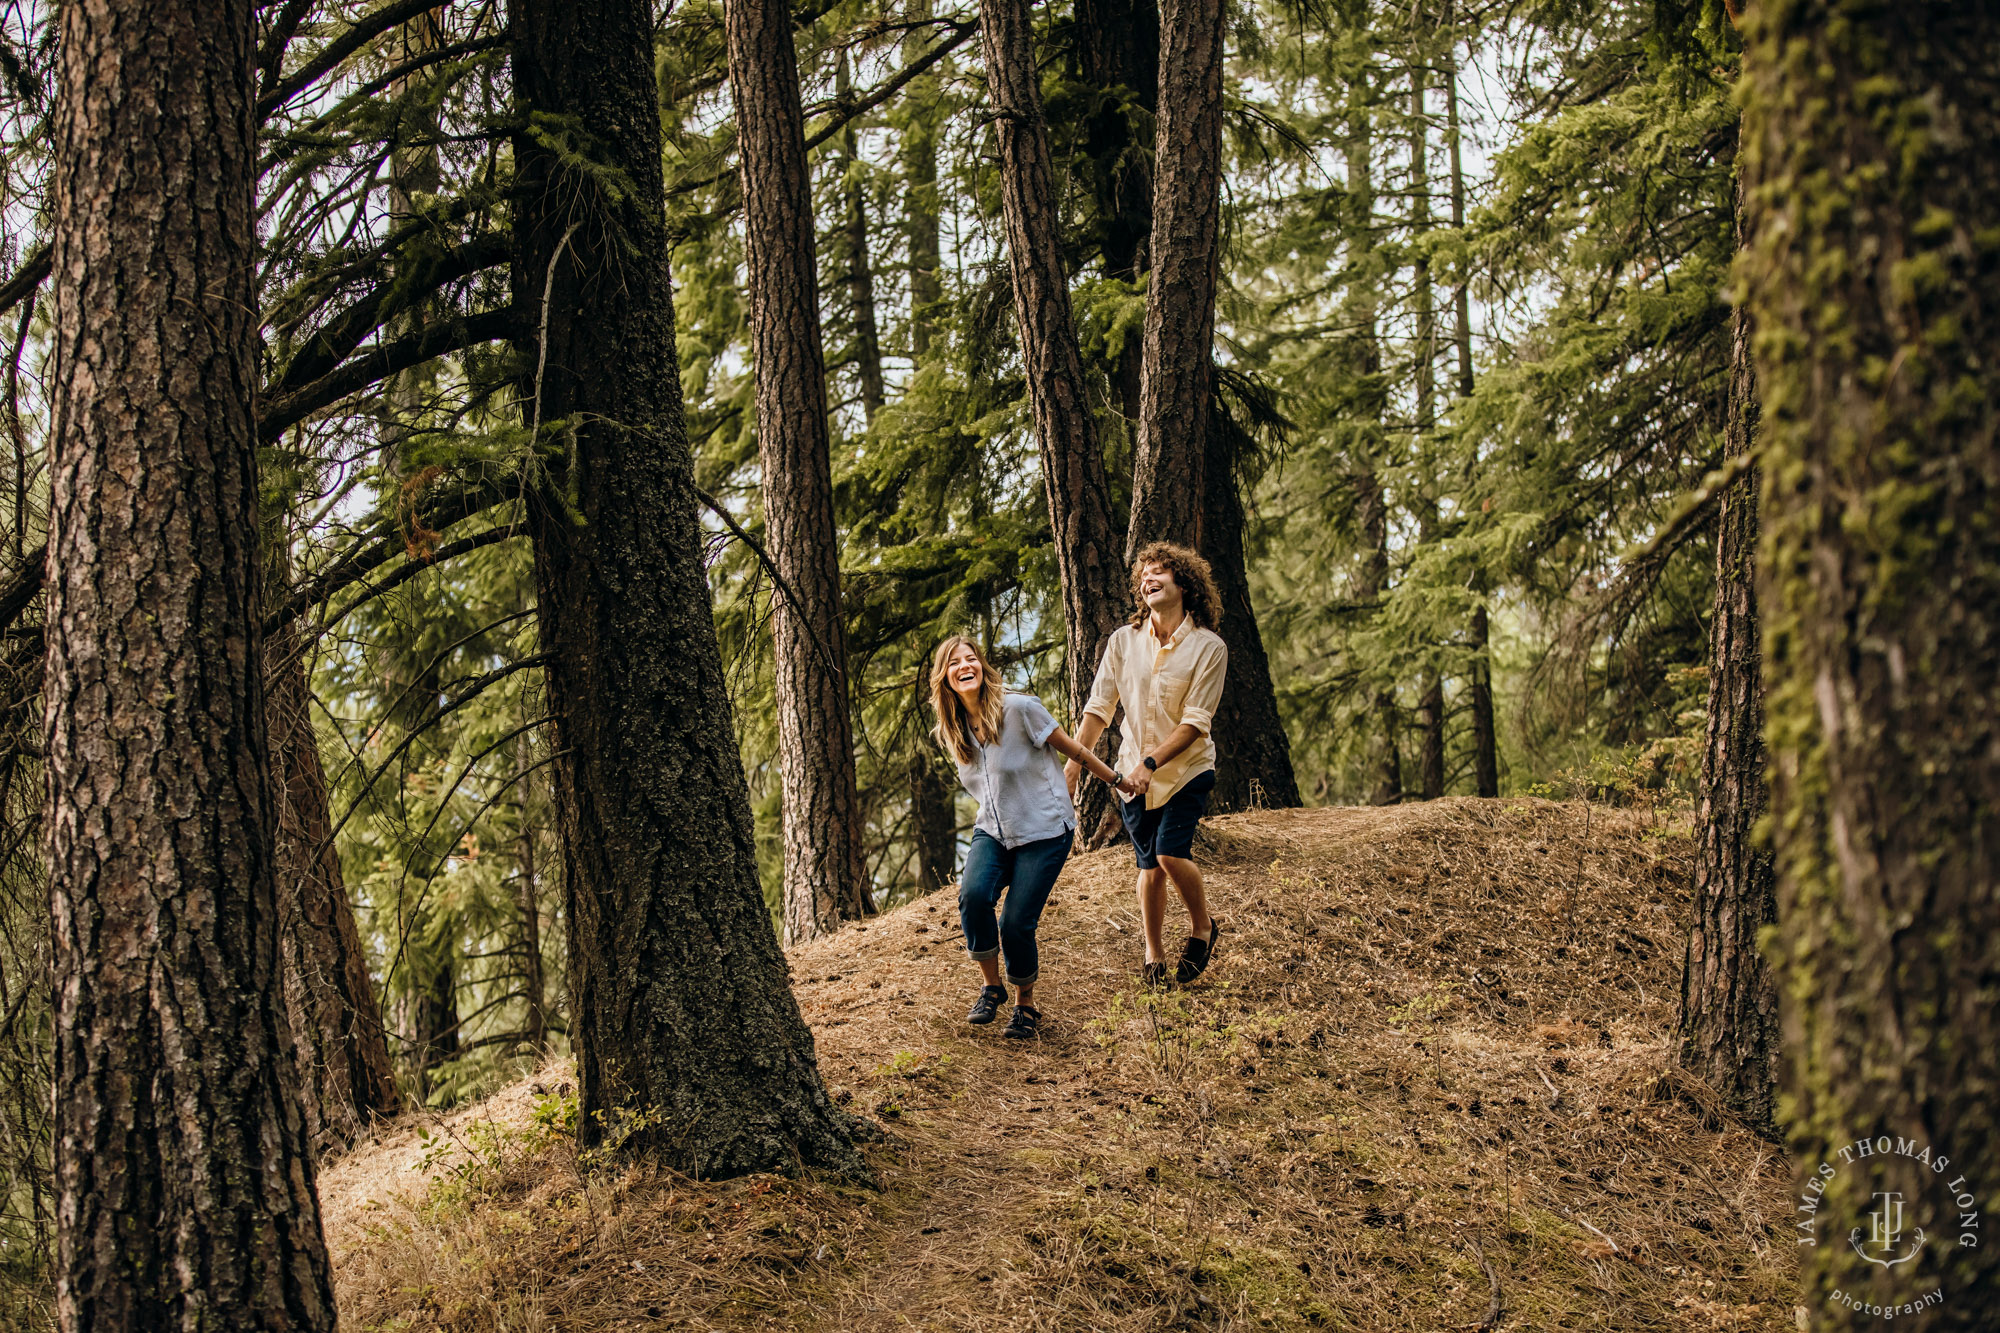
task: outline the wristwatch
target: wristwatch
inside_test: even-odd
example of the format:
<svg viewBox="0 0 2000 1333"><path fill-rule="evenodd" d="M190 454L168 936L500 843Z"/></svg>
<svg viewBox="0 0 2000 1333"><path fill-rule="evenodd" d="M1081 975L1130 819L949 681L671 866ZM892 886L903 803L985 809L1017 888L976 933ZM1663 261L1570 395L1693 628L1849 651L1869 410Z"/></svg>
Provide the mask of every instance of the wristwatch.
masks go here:
<svg viewBox="0 0 2000 1333"><path fill-rule="evenodd" d="M1156 771L1159 766L1152 756L1148 755L1143 760L1144 767L1150 771Z"/></svg>

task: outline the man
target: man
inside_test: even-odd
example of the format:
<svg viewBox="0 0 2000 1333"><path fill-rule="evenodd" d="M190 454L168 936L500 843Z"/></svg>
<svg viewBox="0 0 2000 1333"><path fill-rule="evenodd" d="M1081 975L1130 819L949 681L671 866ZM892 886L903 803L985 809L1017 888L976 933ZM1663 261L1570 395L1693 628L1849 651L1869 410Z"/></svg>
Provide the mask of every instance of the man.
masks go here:
<svg viewBox="0 0 2000 1333"><path fill-rule="evenodd" d="M1135 849L1147 985L1164 983L1168 973L1162 936L1167 883L1170 879L1189 913L1189 934L1173 978L1184 986L1200 976L1214 957L1220 927L1208 912L1201 873L1191 859L1193 836L1215 782L1215 753L1210 733L1226 670L1227 648L1216 630L1221 604L1208 563L1190 548L1158 541L1139 550L1130 577L1137 614L1108 640L1076 738L1086 750L1093 746L1122 702L1126 710L1117 770L1126 777L1121 813ZM1081 770L1074 759L1065 768L1073 795Z"/></svg>

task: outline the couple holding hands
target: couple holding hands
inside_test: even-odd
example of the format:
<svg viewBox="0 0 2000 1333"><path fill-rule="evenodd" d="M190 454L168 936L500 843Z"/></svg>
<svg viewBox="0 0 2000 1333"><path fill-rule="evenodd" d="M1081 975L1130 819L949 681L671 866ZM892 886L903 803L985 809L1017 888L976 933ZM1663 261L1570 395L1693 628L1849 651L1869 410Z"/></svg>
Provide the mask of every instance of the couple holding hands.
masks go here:
<svg viewBox="0 0 2000 1333"><path fill-rule="evenodd" d="M1223 688L1227 653L1217 631L1220 601L1207 562L1187 547L1157 541L1139 551L1130 577L1137 614L1107 642L1076 737L1065 734L1038 698L1005 690L1001 676L971 640L955 635L938 646L929 678L938 740L955 761L961 782L980 807L960 880L961 921L968 950L986 982L967 1017L972 1024L992 1023L1009 997L1000 966L1018 994L1005 1037L1035 1037L1042 1016L1032 1001L1040 966L1035 932L1045 903L1076 836L1075 791L1084 771L1115 788L1139 869L1137 890L1145 944L1144 981L1157 986L1170 978L1162 937L1168 880L1189 912L1189 933L1171 979L1183 985L1200 976L1214 956L1221 927L1209 914L1200 873L1191 858L1194 833L1215 782L1211 722ZM1122 701L1126 712L1116 771L1099 760L1091 750ZM995 914L1003 888L1008 890L1004 909Z"/></svg>

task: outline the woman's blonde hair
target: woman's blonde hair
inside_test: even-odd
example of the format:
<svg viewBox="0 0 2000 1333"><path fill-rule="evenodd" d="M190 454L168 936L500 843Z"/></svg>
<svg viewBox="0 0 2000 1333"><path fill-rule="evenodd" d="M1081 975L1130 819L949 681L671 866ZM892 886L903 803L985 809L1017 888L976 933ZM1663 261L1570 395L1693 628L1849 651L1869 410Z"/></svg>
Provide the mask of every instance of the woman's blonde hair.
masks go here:
<svg viewBox="0 0 2000 1333"><path fill-rule="evenodd" d="M933 736L961 764L971 763L977 756L977 743L998 740L1003 722L1005 688L1002 676L988 661L976 643L964 635L954 635L945 639L936 649L930 674L930 695L936 718ZM972 715L948 680L948 661L960 646L970 647L980 663L982 674L977 715Z"/></svg>

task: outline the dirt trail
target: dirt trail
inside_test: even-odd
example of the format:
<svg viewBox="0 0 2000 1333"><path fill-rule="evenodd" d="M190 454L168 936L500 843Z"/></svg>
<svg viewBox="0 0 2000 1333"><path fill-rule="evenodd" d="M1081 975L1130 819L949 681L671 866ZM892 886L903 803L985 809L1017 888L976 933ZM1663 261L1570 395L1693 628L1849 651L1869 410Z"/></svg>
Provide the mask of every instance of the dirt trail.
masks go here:
<svg viewBox="0 0 2000 1333"><path fill-rule="evenodd" d="M1022 1045L961 1021L977 985L947 891L791 953L795 987L831 1088L887 1135L871 1152L879 1192L773 1178L705 1185L646 1171L579 1173L569 1151L526 1130L539 1097L527 1081L450 1122L475 1169L419 1171L415 1128L405 1124L327 1171L324 1191L349 1328L454 1329L638 1328L1005 1329L1474 1328L1501 1292L1500 1328L1792 1328L1783 1164L1760 1140L1701 1113L1704 1097L1665 1070L1685 912L1687 838L1663 822L1545 802L1454 800L1413 807L1254 813L1209 821L1200 851L1225 935L1219 962L1199 986L1160 996L1140 990L1130 857L1113 851L1072 858L1042 925L1044 1036Z"/></svg>

